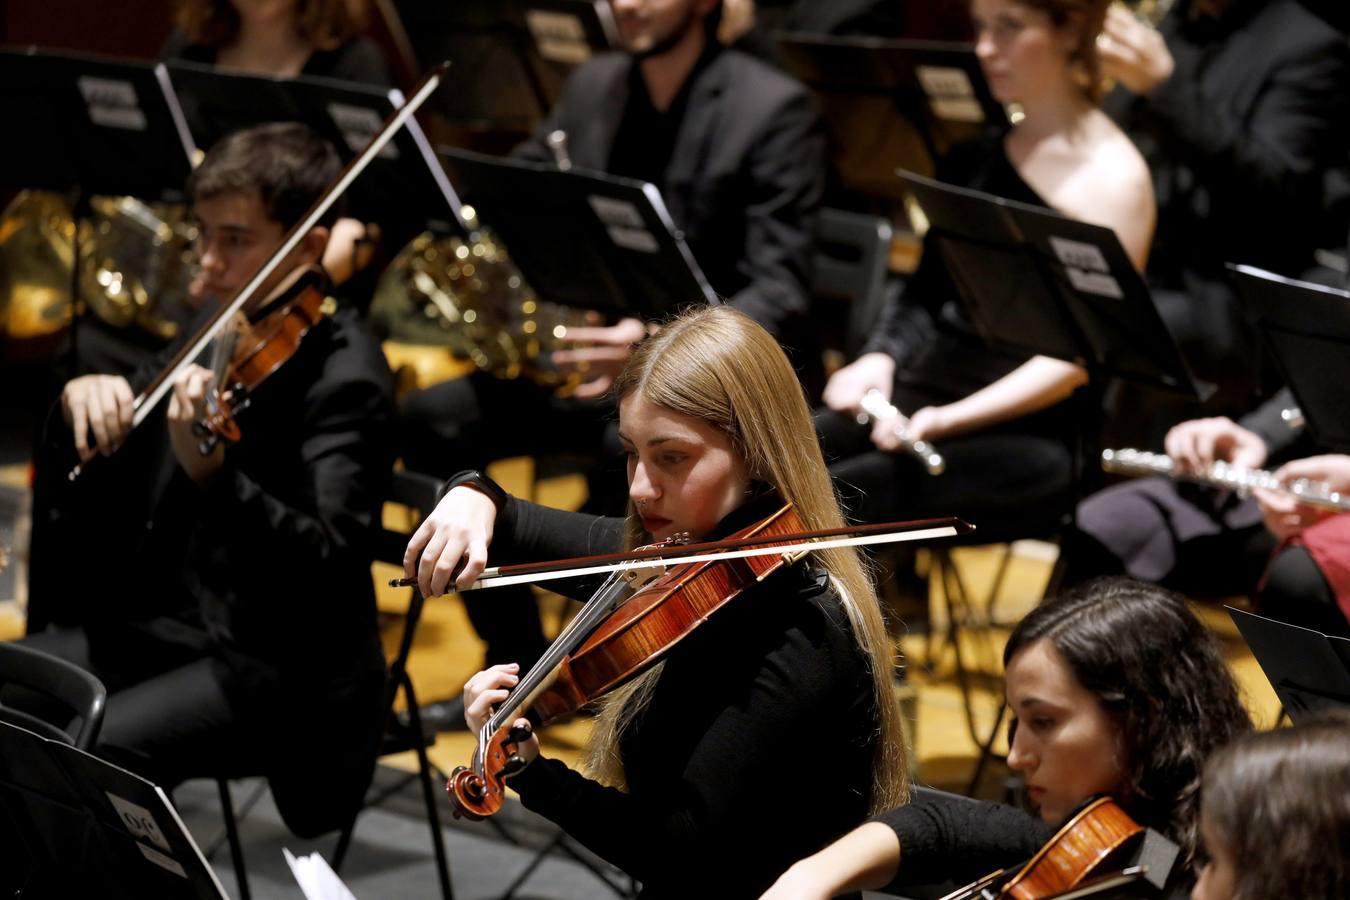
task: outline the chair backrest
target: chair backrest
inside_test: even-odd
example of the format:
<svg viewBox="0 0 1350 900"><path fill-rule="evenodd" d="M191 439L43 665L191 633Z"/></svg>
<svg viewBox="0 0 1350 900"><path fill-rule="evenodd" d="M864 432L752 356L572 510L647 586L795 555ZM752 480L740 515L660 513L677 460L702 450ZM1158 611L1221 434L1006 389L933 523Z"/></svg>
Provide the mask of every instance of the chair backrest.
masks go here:
<svg viewBox="0 0 1350 900"><path fill-rule="evenodd" d="M95 676L67 661L19 643L0 642L0 720L27 729L49 739L63 741L83 750L91 749L100 730L107 693L103 685ZM78 727L73 733L50 719L21 708L9 705L4 701L9 688L18 688L41 697L45 701L54 701L79 720Z"/></svg>
<svg viewBox="0 0 1350 900"><path fill-rule="evenodd" d="M400 504L415 510L422 516L429 515L439 499L443 481L427 474L403 470L394 471L386 501ZM400 682L405 678L407 659L410 653L416 629L419 623L424 601L420 591L414 587L412 600L405 615L404 630L396 653L389 666L391 702ZM381 526L376 537L376 560L402 566L404 553L410 537L409 533Z"/></svg>
<svg viewBox="0 0 1350 900"><path fill-rule="evenodd" d="M812 288L818 296L848 302L848 318L844 349L850 358L856 355L878 317L883 301L893 229L887 220L874 216L827 208L820 210L817 220L815 268Z"/></svg>
<svg viewBox="0 0 1350 900"><path fill-rule="evenodd" d="M443 481L427 474L405 470L398 470L393 473L386 501L403 505L415 510L423 516L429 515L435 507ZM383 562L401 565L410 534L385 527L381 525L378 530L374 557Z"/></svg>

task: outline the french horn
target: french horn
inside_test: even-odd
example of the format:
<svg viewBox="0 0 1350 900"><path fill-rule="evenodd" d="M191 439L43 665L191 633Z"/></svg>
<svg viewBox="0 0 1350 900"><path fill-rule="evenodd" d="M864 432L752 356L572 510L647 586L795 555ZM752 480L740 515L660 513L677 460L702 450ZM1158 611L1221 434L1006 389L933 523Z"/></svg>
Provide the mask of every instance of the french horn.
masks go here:
<svg viewBox="0 0 1350 900"><path fill-rule="evenodd" d="M469 239L421 234L410 242L387 267L377 287L370 314L373 322L393 340L446 346L454 356L470 361L478 369L504 379L522 378L564 390L576 385L578 377L566 377L550 364L551 351L561 348L568 328L591 324L585 312L539 299L510 260L503 246L486 229L474 232Z"/></svg>

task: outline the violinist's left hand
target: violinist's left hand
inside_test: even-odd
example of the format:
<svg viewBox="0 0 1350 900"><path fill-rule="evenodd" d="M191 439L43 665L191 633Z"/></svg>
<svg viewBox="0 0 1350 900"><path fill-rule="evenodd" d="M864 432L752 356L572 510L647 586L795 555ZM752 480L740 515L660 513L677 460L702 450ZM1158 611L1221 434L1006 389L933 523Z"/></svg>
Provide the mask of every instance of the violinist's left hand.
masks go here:
<svg viewBox="0 0 1350 900"><path fill-rule="evenodd" d="M179 464L194 482L205 485L224 466L224 445L219 443L209 455L202 455L199 448L202 439L194 432L194 425L206 416L205 398L212 381L212 372L200 366L193 365L186 368L173 382L168 414L168 428L172 450Z"/></svg>
<svg viewBox="0 0 1350 900"><path fill-rule="evenodd" d="M612 385L615 378L623 368L632 353L633 346L648 334L644 324L637 318L624 318L613 326L568 328L565 339L570 343L582 345L574 349L554 351L552 360L562 373L581 372L591 375L591 379L576 388L575 396L582 399L592 399L602 396Z"/></svg>
<svg viewBox="0 0 1350 900"><path fill-rule="evenodd" d="M463 695L466 723L473 733L479 732L492 714L494 708L506 699L519 680L519 664L513 663L493 666L472 676L465 684ZM532 733L530 737L517 745L520 757L527 764L538 757L540 751L538 737ZM512 725L529 728L530 724L527 719L521 718Z"/></svg>

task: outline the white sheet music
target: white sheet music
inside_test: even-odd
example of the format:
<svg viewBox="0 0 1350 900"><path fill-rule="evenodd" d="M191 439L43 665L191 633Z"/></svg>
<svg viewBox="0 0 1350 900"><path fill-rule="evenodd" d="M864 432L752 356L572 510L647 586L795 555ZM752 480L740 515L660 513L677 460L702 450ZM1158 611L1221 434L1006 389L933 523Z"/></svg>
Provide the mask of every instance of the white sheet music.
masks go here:
<svg viewBox="0 0 1350 900"><path fill-rule="evenodd" d="M309 900L357 900L321 855L316 852L297 858L286 848L282 848L285 858L304 896Z"/></svg>

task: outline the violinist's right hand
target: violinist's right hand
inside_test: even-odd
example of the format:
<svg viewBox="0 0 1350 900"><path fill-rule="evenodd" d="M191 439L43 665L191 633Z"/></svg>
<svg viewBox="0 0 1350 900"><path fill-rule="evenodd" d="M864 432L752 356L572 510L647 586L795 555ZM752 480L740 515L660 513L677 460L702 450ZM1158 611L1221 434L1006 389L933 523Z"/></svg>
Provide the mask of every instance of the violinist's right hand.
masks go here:
<svg viewBox="0 0 1350 900"><path fill-rule="evenodd" d="M61 395L61 402L64 419L73 432L75 448L82 463L86 462L97 453L108 455L115 451L130 432L134 413L134 395L126 379L121 376L96 374L76 378L66 383Z"/></svg>
<svg viewBox="0 0 1350 900"><path fill-rule="evenodd" d="M1167 454L1182 471L1201 472L1218 460L1243 468L1254 469L1263 466L1267 457L1267 447L1260 436L1225 417L1216 417L1187 421L1173 427L1165 436L1164 445Z"/></svg>
<svg viewBox="0 0 1350 900"><path fill-rule="evenodd" d="M863 396L870 390L878 390L887 401L891 398L896 365L894 358L884 353L874 352L862 355L852 363L838 370L828 381L823 394L824 403L833 410L856 414L860 409Z"/></svg>
<svg viewBox="0 0 1350 900"><path fill-rule="evenodd" d="M498 508L490 497L469 485L461 485L450 490L412 536L405 551L404 562L404 577L417 578L420 591L424 597L440 596L448 591L452 575L459 568L454 587L466 587L478 578L486 566L488 547L492 538Z"/></svg>

